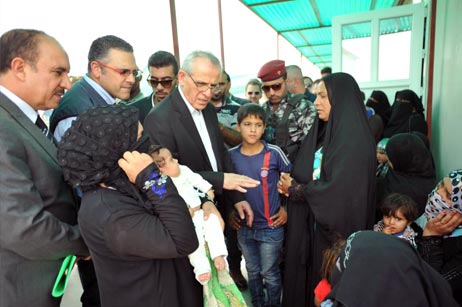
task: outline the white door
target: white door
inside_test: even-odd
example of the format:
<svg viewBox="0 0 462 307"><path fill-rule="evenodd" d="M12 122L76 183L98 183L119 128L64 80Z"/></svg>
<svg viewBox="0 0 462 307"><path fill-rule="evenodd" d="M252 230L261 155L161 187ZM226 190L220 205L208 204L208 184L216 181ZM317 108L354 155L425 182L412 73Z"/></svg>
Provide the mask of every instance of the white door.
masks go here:
<svg viewBox="0 0 462 307"><path fill-rule="evenodd" d="M333 71L342 71L351 74L357 81L361 89L365 94L367 99L372 91L380 89L386 93L391 104L393 104L395 92L404 89L411 89L416 92L418 96L423 96L422 102L426 107L426 46L429 39L423 39L428 36L425 32L426 13L427 11L423 3L407 5L364 13L334 17L332 22L333 30Z"/></svg>

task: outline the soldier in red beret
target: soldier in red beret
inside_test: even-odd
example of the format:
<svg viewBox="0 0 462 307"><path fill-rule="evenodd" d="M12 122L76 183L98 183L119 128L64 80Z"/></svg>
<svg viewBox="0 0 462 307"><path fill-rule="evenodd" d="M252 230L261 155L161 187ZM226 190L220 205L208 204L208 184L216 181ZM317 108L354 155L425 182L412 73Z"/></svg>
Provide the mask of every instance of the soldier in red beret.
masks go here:
<svg viewBox="0 0 462 307"><path fill-rule="evenodd" d="M285 62L281 60L272 60L262 66L257 75L262 81L262 89L268 99L263 105L268 118L267 127L263 139L269 143L275 144L281 147L291 161L294 161L299 145L312 126L316 113L313 103L303 94L292 95L288 91L286 83L286 75L287 77Z"/></svg>

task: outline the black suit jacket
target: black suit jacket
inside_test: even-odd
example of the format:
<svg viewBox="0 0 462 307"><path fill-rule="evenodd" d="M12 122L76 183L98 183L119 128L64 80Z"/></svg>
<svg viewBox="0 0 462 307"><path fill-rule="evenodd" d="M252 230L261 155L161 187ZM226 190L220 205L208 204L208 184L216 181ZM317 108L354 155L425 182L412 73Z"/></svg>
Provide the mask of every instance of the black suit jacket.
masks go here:
<svg viewBox="0 0 462 307"><path fill-rule="evenodd" d="M149 113L146 117L144 123L144 128L150 137L152 143L161 145L168 148L172 153L174 157L178 159L179 163L187 166L211 183L216 193L224 195L226 203L234 204L245 199L244 194L234 191L223 191L224 172L234 173L234 168L220 132L216 113L212 105L208 104L202 112L211 141L212 146L217 162L218 171L214 172L204 146L189 110L179 92L178 87Z"/></svg>
<svg viewBox="0 0 462 307"><path fill-rule="evenodd" d="M153 107L152 103L153 95L155 94L152 94L148 96L140 99L132 103L131 103L127 105L135 106L139 111L139 119L141 123L143 123L147 115L151 110Z"/></svg>

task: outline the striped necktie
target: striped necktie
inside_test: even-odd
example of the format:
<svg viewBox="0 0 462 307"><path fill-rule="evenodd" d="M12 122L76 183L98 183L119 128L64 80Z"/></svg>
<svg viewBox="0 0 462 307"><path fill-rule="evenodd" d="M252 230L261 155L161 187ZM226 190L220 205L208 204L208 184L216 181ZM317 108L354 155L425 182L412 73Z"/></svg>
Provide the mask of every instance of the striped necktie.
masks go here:
<svg viewBox="0 0 462 307"><path fill-rule="evenodd" d="M43 121L40 116L38 116L36 121L35 124L49 140L53 142L53 137L49 130L47 126Z"/></svg>

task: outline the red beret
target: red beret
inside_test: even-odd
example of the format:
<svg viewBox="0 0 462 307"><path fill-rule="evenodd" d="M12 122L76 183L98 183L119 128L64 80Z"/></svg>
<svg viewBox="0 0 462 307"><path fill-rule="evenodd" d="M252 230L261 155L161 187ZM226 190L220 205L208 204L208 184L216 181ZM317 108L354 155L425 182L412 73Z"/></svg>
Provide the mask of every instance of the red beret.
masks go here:
<svg viewBox="0 0 462 307"><path fill-rule="evenodd" d="M281 60L273 60L269 62L268 62L262 66L258 73L258 78L260 78L263 82L270 81L277 79L284 76L286 73L285 62Z"/></svg>

